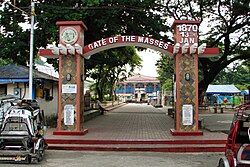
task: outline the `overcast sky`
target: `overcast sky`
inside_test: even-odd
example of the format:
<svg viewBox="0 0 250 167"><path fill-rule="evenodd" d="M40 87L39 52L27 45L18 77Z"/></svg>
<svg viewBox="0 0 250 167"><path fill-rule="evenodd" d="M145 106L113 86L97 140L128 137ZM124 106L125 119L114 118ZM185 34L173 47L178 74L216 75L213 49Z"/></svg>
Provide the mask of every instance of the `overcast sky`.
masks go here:
<svg viewBox="0 0 250 167"><path fill-rule="evenodd" d="M158 59L159 61L160 57L160 56L156 51L149 49L146 50L141 52L137 51L139 52L137 52L140 57L141 57L143 61L142 64L143 66L140 71L139 69L134 72L137 73L141 73L139 74L144 75L156 77L158 76L156 71L156 67L155 65Z"/></svg>

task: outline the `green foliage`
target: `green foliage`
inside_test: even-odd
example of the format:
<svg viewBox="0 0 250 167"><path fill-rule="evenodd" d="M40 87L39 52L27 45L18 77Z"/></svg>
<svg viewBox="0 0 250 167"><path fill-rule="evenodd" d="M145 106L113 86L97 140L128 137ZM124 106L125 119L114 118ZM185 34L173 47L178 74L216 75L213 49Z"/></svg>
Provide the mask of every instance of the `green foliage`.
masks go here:
<svg viewBox="0 0 250 167"><path fill-rule="evenodd" d="M248 60L245 61L241 64L247 67L245 68L248 68L249 73L250 71L250 61Z"/></svg>
<svg viewBox="0 0 250 167"><path fill-rule="evenodd" d="M173 90L173 80L172 79L168 79L163 83L162 88L162 90L171 91Z"/></svg>
<svg viewBox="0 0 250 167"><path fill-rule="evenodd" d="M200 37L199 44L203 43L207 43L207 47L218 47L220 50L220 55L215 58L199 58L199 69L200 67L199 76L199 95L206 90L208 85L213 82L215 78L220 72L225 69L228 65L237 60L242 60L248 62L250 58L249 41L249 35L250 33L249 28L250 16L249 18L250 8L250 2L245 0L239 0L209 1L205 0L193 1L181 1L169 0L162 3L163 8L162 10L165 17L169 18L173 18L177 20L198 20L207 22L205 30L200 29L199 33ZM216 80L221 83L224 79L223 80L225 74L218 76ZM159 73L159 75L163 76L166 74ZM167 66L162 68L167 68L168 64ZM244 80L239 80L242 82ZM168 71L165 73L169 73Z"/></svg>
<svg viewBox="0 0 250 167"><path fill-rule="evenodd" d="M161 83L165 83L166 82L170 79L171 80L173 79L174 69L174 59L166 55L162 54L161 55L160 60L158 60L156 64L157 68L157 72L159 76L158 79L159 79Z"/></svg>
<svg viewBox="0 0 250 167"><path fill-rule="evenodd" d="M249 85L250 87L250 82L249 84L245 84L243 85L239 84L235 84L235 85L239 90L243 91L244 90L248 90Z"/></svg>
<svg viewBox="0 0 250 167"><path fill-rule="evenodd" d="M249 1L243 0L238 0L210 1L204 0L182 1L170 0L166 1L158 0L145 0L141 1L135 0L71 0L65 1L51 0L47 1L41 0L36 0L36 17L35 42L34 53L37 53L39 47L55 42L58 43L59 39L56 21L75 20L81 20L87 25L88 29L85 33L85 44L104 38L116 35L122 35L126 34L146 36L164 40L165 42L174 43L172 39L162 33L173 32L170 28L172 23L168 22L169 19L184 20L208 20L207 28L208 32L199 32L201 39L198 44L207 43L207 47L216 47L220 48L220 56L216 58L199 58L201 73L199 85L200 91L204 91L207 87L223 69L236 60L250 60L249 45L249 16L250 8ZM2 34L0 36L0 57L4 60L9 60L14 63L25 65L29 58L29 38L30 34L28 30L24 30L20 27L19 23L28 21L22 16L22 12L6 4L4 11L0 11L0 23L2 27ZM128 50L127 53L120 57L119 52L123 51L118 48L116 49L107 51L93 55L91 59L86 61L86 73L93 76L99 76L106 77L111 74L112 68L118 73L123 70L126 63L123 59L130 56L134 57L132 51ZM160 76L159 78L163 84L167 79L172 78L172 74L169 63L160 62L158 71ZM29 0L22 0L20 1L15 1L15 5L30 14ZM100 68L106 69L105 75L96 73L91 74L91 70L103 72ZM57 65L56 60L52 64ZM110 81L115 79L108 78Z"/></svg>
<svg viewBox="0 0 250 167"><path fill-rule="evenodd" d="M0 39L0 57L4 60L16 63L17 64L25 65L26 61L29 57L29 52L27 51L29 47L29 35L25 35L29 33L28 31L23 31L21 27L17 24L23 22L25 22L24 17L21 16L22 13L18 10L9 6L10 5L6 5L4 11L0 11L0 22L2 33Z"/></svg>
<svg viewBox="0 0 250 167"><path fill-rule="evenodd" d="M85 0L87 1L75 0L62 1L54 0L47 1L41 0L36 0L35 11L36 15L35 44L34 53L37 53L39 47L46 47L46 45L54 42L58 43L59 39L58 32L57 21L64 21L71 20L83 21L89 30L85 32L85 44L88 44L97 40L111 36L128 34L155 37L153 38L162 39L160 32L170 28L165 25L165 20L161 18L161 14L156 12L155 12L159 6L154 0L146 0L142 1L132 0ZM123 79L130 74L136 66L140 65L140 59L135 53L134 48L126 47L126 49L122 48L118 48L102 52L92 56L90 60L86 60L85 71L87 75L95 77L98 81L96 86L101 89L112 91L111 86L117 79L116 77L123 75ZM6 4L5 8L1 13L1 24L4 30L3 34L13 34L0 39L0 54L3 59L9 58L18 64L24 64L28 61L29 51L29 31L23 31L19 24L21 22L25 22L21 12ZM31 1L25 0L20 1L15 1L15 5L29 13L30 13L29 5ZM49 63L51 63L57 68L58 65L56 60L49 60ZM124 65L130 65L130 69L128 72ZM100 86L99 84L104 85L106 86Z"/></svg>
<svg viewBox="0 0 250 167"><path fill-rule="evenodd" d="M110 50L104 53L108 53L106 59L102 60L99 60L100 62L96 64L92 70L88 72L88 75L92 76L92 78L96 79L95 88L97 94L100 100L103 100L103 95L108 94L110 98L113 97L114 93L115 93L115 89L114 85L119 81L126 79L126 77L132 74L135 68L135 67L140 65L141 61L140 57L137 55L135 49L132 47L125 47L121 48L118 48ZM98 61L98 56L94 56L92 61ZM110 59L107 58L110 56ZM129 68L126 66L129 65ZM107 60L112 60L110 61Z"/></svg>
<svg viewBox="0 0 250 167"><path fill-rule="evenodd" d="M0 66L5 66L10 64L14 64L12 60L6 59L4 59L0 58Z"/></svg>
<svg viewBox="0 0 250 167"><path fill-rule="evenodd" d="M221 71L216 77L213 83L214 84L232 84L237 85L237 89L238 88L241 90L245 90L250 84L250 80L249 76L250 72L249 69L245 66L241 64L235 63L233 67L229 68L227 68Z"/></svg>

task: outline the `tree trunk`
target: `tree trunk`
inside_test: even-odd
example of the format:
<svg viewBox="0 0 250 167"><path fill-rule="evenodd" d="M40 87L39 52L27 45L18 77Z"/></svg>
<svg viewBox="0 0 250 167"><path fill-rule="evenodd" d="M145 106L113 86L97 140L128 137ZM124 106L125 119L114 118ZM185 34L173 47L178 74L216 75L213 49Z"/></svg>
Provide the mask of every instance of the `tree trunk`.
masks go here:
<svg viewBox="0 0 250 167"><path fill-rule="evenodd" d="M203 80L199 82L199 86L198 97L199 101L198 99L199 103L199 105L203 103L204 97L206 95L206 91L208 87L209 84L206 83L205 80Z"/></svg>

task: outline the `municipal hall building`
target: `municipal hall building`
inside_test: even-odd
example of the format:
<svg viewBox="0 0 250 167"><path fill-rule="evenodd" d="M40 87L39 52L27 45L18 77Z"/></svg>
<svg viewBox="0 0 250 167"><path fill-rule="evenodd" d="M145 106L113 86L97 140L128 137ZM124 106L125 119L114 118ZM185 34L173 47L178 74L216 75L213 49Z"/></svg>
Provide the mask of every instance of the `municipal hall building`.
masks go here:
<svg viewBox="0 0 250 167"><path fill-rule="evenodd" d="M121 82L117 83L116 92L117 96L121 98L126 101L143 102L147 102L151 99L153 99L157 97L157 92L160 92L161 90L161 85L159 80L155 77L147 76L138 74L128 78L123 82Z"/></svg>

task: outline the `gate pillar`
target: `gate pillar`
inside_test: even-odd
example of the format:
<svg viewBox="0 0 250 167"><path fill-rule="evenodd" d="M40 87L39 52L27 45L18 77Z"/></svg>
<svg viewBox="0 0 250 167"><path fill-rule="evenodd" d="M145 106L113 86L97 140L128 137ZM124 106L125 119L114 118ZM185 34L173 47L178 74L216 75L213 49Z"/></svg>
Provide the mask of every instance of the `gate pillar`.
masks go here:
<svg viewBox="0 0 250 167"><path fill-rule="evenodd" d="M59 27L60 31L59 32L59 43L58 47L61 53L65 51L65 54L59 54L59 85L58 108L58 112L57 131L54 132L54 135L83 135L89 131L87 129L83 129L84 115L83 116L84 110L84 58L77 51L77 47L84 47L84 32L87 28L82 21L60 21L56 23Z"/></svg>
<svg viewBox="0 0 250 167"><path fill-rule="evenodd" d="M200 23L199 21L177 20L173 23L172 27L174 30L174 35L175 45L177 45L182 49L178 53L174 55L175 61L175 80L176 78L175 87L175 129L171 129L171 134L175 136L202 135L204 134L200 131L198 131L198 57L197 50L192 54L192 48L197 49L198 43L198 28Z"/></svg>

